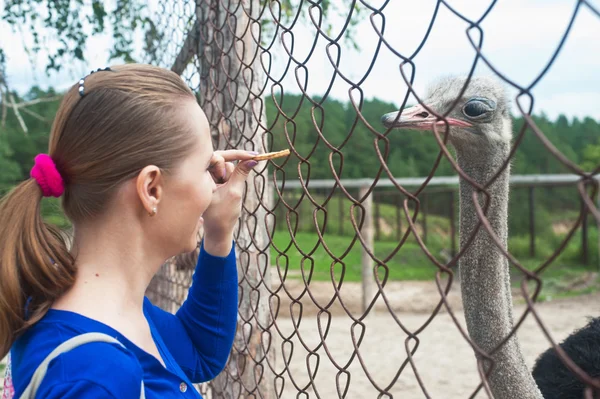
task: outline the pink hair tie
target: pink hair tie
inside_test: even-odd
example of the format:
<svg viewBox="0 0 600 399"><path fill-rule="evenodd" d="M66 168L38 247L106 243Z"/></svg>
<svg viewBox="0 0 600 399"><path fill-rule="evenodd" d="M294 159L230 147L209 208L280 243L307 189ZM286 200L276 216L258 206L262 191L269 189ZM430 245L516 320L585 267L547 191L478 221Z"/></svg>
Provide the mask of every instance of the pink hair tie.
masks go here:
<svg viewBox="0 0 600 399"><path fill-rule="evenodd" d="M35 163L30 172L30 176L36 180L42 191L44 197L60 197L64 191L64 183L62 178L56 167L55 163L49 155L45 154L38 154L35 158Z"/></svg>

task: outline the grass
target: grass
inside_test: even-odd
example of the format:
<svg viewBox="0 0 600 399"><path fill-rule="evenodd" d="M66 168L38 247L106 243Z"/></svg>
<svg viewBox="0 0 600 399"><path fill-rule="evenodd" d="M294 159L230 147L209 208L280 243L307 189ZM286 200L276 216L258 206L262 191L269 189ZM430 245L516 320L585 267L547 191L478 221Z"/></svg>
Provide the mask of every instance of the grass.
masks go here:
<svg viewBox="0 0 600 399"><path fill-rule="evenodd" d="M569 253L570 247L578 247L578 245L572 244L566 248L564 255L560 256L545 269L538 274L542 282L542 288L539 294L539 301L548 301L553 299L571 297L600 291L600 277L597 267L582 264L581 262L571 257ZM539 259L526 258L520 262L527 270L534 271L539 268L547 258ZM512 286L516 288L520 288L525 276L520 270L515 267L511 267ZM535 281L530 281L528 284L529 293L533 293L536 285Z"/></svg>
<svg viewBox="0 0 600 399"><path fill-rule="evenodd" d="M272 262L278 264L281 270L304 271L306 277L310 276L317 280L330 281L332 270L337 281L344 275L344 281L361 281L361 263L362 245L358 240L353 243L351 237L339 236L325 236L325 242L334 257L338 257L339 261L335 260L318 241L318 235L311 233L300 232L295 235L296 245L292 241L287 233L277 232L274 237L273 246L271 250ZM408 242L387 262L389 278L393 280L428 280L433 278L437 270L423 252L419 246L412 242ZM375 253L377 257L382 258L387 257L395 248L397 244L392 242L380 242L375 245ZM380 268L380 279L386 274L385 268Z"/></svg>
<svg viewBox="0 0 600 399"><path fill-rule="evenodd" d="M287 215L280 210L276 212L278 223L271 252L272 262L278 264L283 273L287 269L292 278L301 278L301 272L315 280L331 281L331 273L338 282L343 273L345 281L361 281L361 245L359 241L352 242L354 229L350 216L350 203L346 200L341 202L336 198L325 204L327 213L317 209L307 198L303 198L296 215L290 212L289 217L293 227L298 219L294 245L287 229L285 220ZM543 282L540 298L545 299L575 295L600 290L600 283L595 272L598 256L598 234L595 222L590 218L588 234L589 265L584 265L581 260L581 230L577 231L560 255L540 275ZM509 240L509 250L527 270L535 270L559 248L565 234L556 234L551 227L556 223L569 225L579 216L577 211L566 209L560 212L539 213L536 225L541 224L543 228L536 226L535 257L531 257L529 251L530 241L528 235L512 236ZM412 235L395 255L385 262L391 280L432 280L438 269L423 252ZM427 217L427 247L436 259L442 263L448 262L451 243L449 218L429 213ZM375 245L375 255L382 260L394 250L398 243L396 232L398 215L395 205L379 204L379 221L382 226L381 238ZM315 212L327 246L331 255L319 241L313 219ZM518 287L522 280L522 273L516 268L512 268L513 286ZM423 216L421 212L416 222L421 238L425 238L423 232ZM403 211L400 216L404 232L408 226ZM386 274L386 267L379 269L381 279ZM324 197L314 196L317 202L323 205ZM354 212L356 219L360 219L360 209L356 208ZM290 205L299 200L286 199ZM456 241L458 246L458 232L456 232ZM341 258L336 262L335 257Z"/></svg>
<svg viewBox="0 0 600 399"><path fill-rule="evenodd" d="M361 282L362 246L358 240L352 243L352 237L329 235L325 234L324 238L331 256L314 233L298 232L293 243L288 232L279 231L275 234L271 251L272 263L278 265L282 273L287 273L289 278L302 278L302 272L308 278L319 281L331 281L331 273L338 282L343 275L344 281ZM600 291L600 280L594 266L584 265L578 260L580 251L579 241L574 238L561 255L539 275L542 280L542 289L539 296L540 301ZM383 279L387 272L389 280L433 280L438 269L425 254L413 238L408 240L399 251L386 262L387 268L379 267L379 278ZM539 258L518 257L519 262L528 270L535 271L548 257L547 251L540 248ZM382 260L395 250L397 242L381 241L375 244L375 255ZM438 261L442 263L446 261L441 254L441 249L445 248L444 242L437 236L430 236L429 248ZM512 285L516 288L520 287L524 276L522 272L515 267L511 267ZM528 240L528 237L515 237L512 245L521 244L517 241ZM534 288L534 282L529 282L530 293ZM341 258L337 262L334 257Z"/></svg>
<svg viewBox="0 0 600 399"><path fill-rule="evenodd" d="M305 196L296 210L298 216L292 212L288 212L293 227L297 223L300 231L315 232L314 219L315 212L321 230L333 235L344 235L351 236L355 230L351 218L351 202L346 199L340 202L338 197L334 197L324 205L326 213L311 203ZM396 241L396 228L399 216L403 230L409 226L402 208L398 216L397 206L382 203L378 206L379 218L375 222L379 221L381 228L381 239ZM448 218L431 214L427 214L427 227L429 232L438 234L442 232L446 233L450 231L450 222ZM280 204L275 212L280 228L287 229L285 220L287 209ZM357 205L353 211L356 223L360 222L361 210ZM299 201L300 197L293 199L285 198L288 205L293 206ZM420 210L416 223L421 228L424 214ZM323 207L325 197L313 196L316 201ZM377 207L374 203L373 212L375 218L377 211ZM409 204L411 215L414 211Z"/></svg>

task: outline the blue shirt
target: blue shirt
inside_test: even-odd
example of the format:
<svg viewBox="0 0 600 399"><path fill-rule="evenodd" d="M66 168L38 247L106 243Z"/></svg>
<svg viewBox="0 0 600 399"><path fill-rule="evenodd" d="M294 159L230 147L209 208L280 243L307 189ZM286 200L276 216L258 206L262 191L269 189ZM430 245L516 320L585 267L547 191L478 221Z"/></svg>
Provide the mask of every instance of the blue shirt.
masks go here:
<svg viewBox="0 0 600 399"><path fill-rule="evenodd" d="M166 368L154 357L134 344L117 331L107 325L74 312L52 309L38 322L26 331L14 344L11 349L12 372L16 399L24 391L37 367L50 352L60 344L73 336L89 332L101 332L116 338L126 347L108 343L87 343L59 356L51 362L36 397L48 399L139 398L142 378L144 382L146 398L202 398L191 384L212 380L225 366L233 343L237 320L238 282L234 247L227 257L216 257L207 253L202 246L187 298L175 316L151 304L148 298L144 298L143 309L155 343L165 363Z"/></svg>

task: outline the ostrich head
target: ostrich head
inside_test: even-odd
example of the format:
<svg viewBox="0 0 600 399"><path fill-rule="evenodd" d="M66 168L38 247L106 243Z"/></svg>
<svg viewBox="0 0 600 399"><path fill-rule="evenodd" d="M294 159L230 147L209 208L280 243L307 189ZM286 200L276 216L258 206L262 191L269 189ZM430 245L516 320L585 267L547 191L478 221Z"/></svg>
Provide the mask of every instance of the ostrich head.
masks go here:
<svg viewBox="0 0 600 399"><path fill-rule="evenodd" d="M499 144L509 143L512 137L512 130L508 97L502 84L493 78L479 76L471 79L467 88L454 108L450 108L459 96L466 81L466 77L448 77L440 80L431 85L423 101L427 108L441 116L448 113L446 119L449 126L449 140L458 152L471 151L494 148ZM385 127L390 128L425 130L433 131L433 126L437 125L438 132L443 135L445 131L445 123L420 104L406 109L402 113L394 112L383 115L381 120Z"/></svg>

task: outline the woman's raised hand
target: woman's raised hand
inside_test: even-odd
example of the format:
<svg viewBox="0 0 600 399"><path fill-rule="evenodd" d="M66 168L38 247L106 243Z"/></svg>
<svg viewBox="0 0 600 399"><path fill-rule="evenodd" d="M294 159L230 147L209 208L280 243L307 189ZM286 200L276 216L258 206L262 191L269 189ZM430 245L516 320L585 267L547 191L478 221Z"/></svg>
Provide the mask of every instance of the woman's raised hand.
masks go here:
<svg viewBox="0 0 600 399"><path fill-rule="evenodd" d="M211 163L210 171L217 185L210 205L203 214L204 224L204 247L207 252L215 256L226 256L230 252L233 239L233 231L241 213L242 199L250 171L256 166L257 161L252 160L256 153L239 150L226 150L224 151L215 151ZM235 166L234 161L239 161Z"/></svg>

